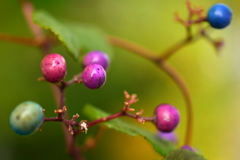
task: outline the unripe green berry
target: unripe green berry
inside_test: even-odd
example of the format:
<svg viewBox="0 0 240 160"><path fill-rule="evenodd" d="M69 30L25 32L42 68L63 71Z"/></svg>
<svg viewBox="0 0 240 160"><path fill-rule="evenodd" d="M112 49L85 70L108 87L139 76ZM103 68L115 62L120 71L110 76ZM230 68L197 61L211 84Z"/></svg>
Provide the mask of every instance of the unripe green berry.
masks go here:
<svg viewBox="0 0 240 160"><path fill-rule="evenodd" d="M15 131L17 134L22 135L29 135L35 132L42 124L44 120L44 115L42 109L42 108L38 103L30 101L26 101L24 102L19 104L12 112L10 116L10 125L14 132Z"/></svg>

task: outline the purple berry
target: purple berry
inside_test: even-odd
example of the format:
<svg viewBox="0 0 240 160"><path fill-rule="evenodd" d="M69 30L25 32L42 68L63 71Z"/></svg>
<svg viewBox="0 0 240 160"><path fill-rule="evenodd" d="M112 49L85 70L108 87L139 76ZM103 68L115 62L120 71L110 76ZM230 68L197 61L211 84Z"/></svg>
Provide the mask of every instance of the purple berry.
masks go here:
<svg viewBox="0 0 240 160"><path fill-rule="evenodd" d="M178 110L174 107L168 104L160 104L155 110L155 121L156 127L157 127L159 131L164 132L170 132L174 130L177 126L179 122L180 118L180 115Z"/></svg>
<svg viewBox="0 0 240 160"><path fill-rule="evenodd" d="M85 85L87 87L91 89L97 89L101 87L105 84L106 80L106 73L104 69L101 65L97 64L92 64L90 65L86 66L82 73L82 78L83 82Z"/></svg>
<svg viewBox="0 0 240 160"><path fill-rule="evenodd" d="M53 83L57 83L64 79L65 76L67 71L66 72L67 67L66 66L66 62L64 58L64 57L59 54L55 53L53 53L45 56L41 62L41 67L42 73L46 81Z"/></svg>
<svg viewBox="0 0 240 160"><path fill-rule="evenodd" d="M175 132L163 133L165 132L158 131L158 132L157 136L162 139L168 141L173 142L171 143L177 144L178 139L177 138L177 134L176 136Z"/></svg>
<svg viewBox="0 0 240 160"><path fill-rule="evenodd" d="M183 149L189 150L195 152L197 151L193 148L187 145L183 146L180 148Z"/></svg>
<svg viewBox="0 0 240 160"><path fill-rule="evenodd" d="M109 59L108 55L101 51L94 51L87 53L84 58L83 61L83 66L85 67L91 64L99 64L106 70L108 69L109 65L110 61L109 63Z"/></svg>

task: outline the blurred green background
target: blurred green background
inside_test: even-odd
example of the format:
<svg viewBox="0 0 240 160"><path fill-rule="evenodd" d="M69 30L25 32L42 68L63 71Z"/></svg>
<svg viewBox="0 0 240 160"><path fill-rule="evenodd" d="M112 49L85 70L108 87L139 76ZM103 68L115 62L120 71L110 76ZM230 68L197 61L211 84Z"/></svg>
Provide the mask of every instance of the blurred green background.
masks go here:
<svg viewBox="0 0 240 160"><path fill-rule="evenodd" d="M230 5L234 14L232 24L224 30L211 30L211 37L224 37L225 45L219 56L210 43L204 39L199 40L177 52L169 61L184 77L191 91L194 107L194 128L192 144L198 150L208 159L213 160L240 159L240 128L239 121L240 101L239 97L240 93L240 56L239 52L240 32L240 1L234 0L224 0L220 2ZM10 128L8 121L9 115L16 105L27 100L36 101L46 109L45 115L49 117L54 116L55 103L51 91L50 85L44 82L38 82L37 78L41 76L40 63L42 56L38 49L8 42L0 41L0 51L1 55L0 62L0 92L1 106L0 159L7 160L70 159L66 152L64 140L60 123L46 123L43 127L43 131L28 137L22 137L14 133ZM185 36L185 29L174 20L173 13L177 10L183 17L188 15L184 0L102 0L32 0L36 8L46 10L56 17L67 19L98 26L103 29L106 33L128 39L147 47L160 53ZM185 104L182 96L176 85L161 71L144 59L121 49L114 48L114 55L108 75L107 82L104 87L98 90L89 90L83 85L75 85L67 89L67 105L70 116L78 112L84 118L81 114L82 108L86 103L90 103L110 113L114 113L120 110L124 102L123 91L126 90L130 93L138 94L140 101L133 106L136 110L145 109L144 116L151 116L156 106L161 103L169 103L180 109L182 121L176 130L181 146L184 137L186 120ZM142 137L133 137L111 130L107 130L98 146L85 154L86 159L121 160L125 159L152 160L162 159ZM25 21L19 1L12 1L0 0L0 33L30 37L31 33ZM65 48L61 46L53 47L52 52L63 54L66 58L68 65L68 74L66 79L70 79L74 75L82 70L81 66L74 61L66 52ZM192 4L203 6L207 9L213 4L220 1L212 0L194 0ZM156 133L155 126L147 123L143 126ZM82 133L79 138L80 144L86 136ZM95 128L89 130L89 135L94 134ZM134 120L126 118L129 122L134 122Z"/></svg>

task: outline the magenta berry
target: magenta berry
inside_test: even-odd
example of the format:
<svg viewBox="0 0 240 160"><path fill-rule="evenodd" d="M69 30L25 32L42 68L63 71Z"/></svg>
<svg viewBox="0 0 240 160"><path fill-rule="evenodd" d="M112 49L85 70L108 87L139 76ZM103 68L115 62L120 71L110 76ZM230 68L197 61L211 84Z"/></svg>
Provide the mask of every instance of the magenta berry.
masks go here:
<svg viewBox="0 0 240 160"><path fill-rule="evenodd" d="M97 64L93 64L86 66L82 73L82 78L83 82L85 85L87 87L91 89L97 89L101 87L105 84L106 78L106 73L104 69L101 65Z"/></svg>
<svg viewBox="0 0 240 160"><path fill-rule="evenodd" d="M66 62L64 58L64 57L59 54L55 53L53 53L45 56L41 62L41 67L42 73L46 81L53 83L58 83L63 80L65 76L67 71L66 72L67 67L66 66Z"/></svg>
<svg viewBox="0 0 240 160"><path fill-rule="evenodd" d="M174 107L168 104L162 104L158 106L157 107L155 110L155 121L156 127L157 127L159 131L164 132L170 132L174 130L177 126L179 122L180 118L180 115L178 110Z"/></svg>
<svg viewBox="0 0 240 160"><path fill-rule="evenodd" d="M108 55L101 51L91 51L93 52L88 52L90 53L86 54L83 60L83 66L85 67L91 64L98 64L102 66L105 70L107 70L109 66L109 59Z"/></svg>

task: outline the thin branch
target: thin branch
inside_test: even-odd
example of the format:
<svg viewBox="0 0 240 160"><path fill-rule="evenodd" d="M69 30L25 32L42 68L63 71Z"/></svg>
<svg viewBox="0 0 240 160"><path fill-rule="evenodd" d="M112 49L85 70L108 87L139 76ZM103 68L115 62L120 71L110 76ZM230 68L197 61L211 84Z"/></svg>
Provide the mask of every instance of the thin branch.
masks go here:
<svg viewBox="0 0 240 160"><path fill-rule="evenodd" d="M138 53L136 54L139 55L149 60L153 61L157 60L158 56L150 50L140 45L130 41L117 37L111 35L109 36L108 37L109 42L115 46L122 48L123 48L134 53Z"/></svg>
<svg viewBox="0 0 240 160"><path fill-rule="evenodd" d="M161 57L157 58L157 53L147 49L129 41L124 41L126 40L122 39L116 37L110 36L109 39L110 43L113 45L127 50L145 58L152 62L159 67L168 75L169 75L179 88L184 97L185 103L186 103L187 115L187 122L185 142L186 145L190 145L192 133L192 126L193 116L192 118L193 112L193 107L191 101L191 96L190 96L188 87L186 83L183 79L168 63L164 61L165 59ZM165 52L167 53L171 53L176 51L184 46L183 44L179 45L181 46L175 47L179 49L172 49L171 52Z"/></svg>
<svg viewBox="0 0 240 160"><path fill-rule="evenodd" d="M166 51L162 52L160 56L158 58L159 61L165 61L171 57L174 53L184 47L189 43L192 42L192 38L190 37L188 37L183 40L175 44L170 47Z"/></svg>
<svg viewBox="0 0 240 160"><path fill-rule="evenodd" d="M187 107L186 106L187 112L187 121L186 130L185 141L185 145L190 145L191 141L192 132L193 128L193 108L191 100L191 96L188 88L185 81L184 80L176 70L171 66L167 63L166 62L162 62L156 65L159 67L174 81L181 90L182 93L184 97L185 102Z"/></svg>
<svg viewBox="0 0 240 160"><path fill-rule="evenodd" d="M10 35L5 35L7 34L0 33L0 40L2 40L16 43L21 44L22 44L35 47L39 46L42 42L41 40L33 38L21 37L14 36Z"/></svg>
<svg viewBox="0 0 240 160"><path fill-rule="evenodd" d="M154 121L154 117L147 117L139 116L137 117L145 122L153 122ZM136 114L131 114L126 112L126 113L123 114L123 116L127 116L133 118L135 118L136 120L137 116Z"/></svg>
<svg viewBox="0 0 240 160"><path fill-rule="evenodd" d="M80 155L77 157L75 153L72 153L76 151L77 150L73 149L73 142L75 145L74 138L75 140L74 136L71 135L68 129L68 125L67 125L63 123L62 126L63 131L65 139L66 146L67 148L67 152L76 160L80 160L82 159ZM64 102L60 102L64 100L59 97L62 97L62 95L60 91L59 86L55 85L51 85L54 96L55 102L56 102L58 107L57 109L61 108L62 105L66 103ZM45 122L48 122L52 120L53 121L57 121L61 122L64 121L65 117L61 118L59 118L59 115L58 117L51 119L51 118L49 119L45 118ZM67 116L66 113L65 116Z"/></svg>
<svg viewBox="0 0 240 160"><path fill-rule="evenodd" d="M118 118L122 116L127 116L135 119L141 123L143 122L139 120L141 120L150 122L153 122L154 118L155 117L143 117L139 115L139 116L135 114L131 114L126 112L127 111L121 111L117 113L109 116L94 120L88 123L88 127L91 127L100 123L107 122L105 121L110 121L110 120Z"/></svg>
<svg viewBox="0 0 240 160"><path fill-rule="evenodd" d="M99 118L101 119L94 120L88 123L88 127L91 127L97 124L111 120L119 117L122 116L122 112L118 112L118 113L111 115L107 117Z"/></svg>
<svg viewBox="0 0 240 160"><path fill-rule="evenodd" d="M82 73L81 73L77 74L77 75L72 78L74 79L72 79L65 83L67 84L65 84L66 86L67 87L75 83L82 83L82 78L81 80L82 76Z"/></svg>
<svg viewBox="0 0 240 160"><path fill-rule="evenodd" d="M32 21L32 13L34 10L34 6L27 0L20 0L22 6L22 10L25 18L29 27L33 34L36 38L40 39L44 38L44 35L42 29L38 26Z"/></svg>
<svg viewBox="0 0 240 160"><path fill-rule="evenodd" d="M208 26L207 28L205 28L196 33L197 34L192 35L189 33L188 33L186 38L175 44L170 47L166 50L159 55L161 56L158 56L158 61L165 61L171 57L171 56L182 48L191 43L201 38L202 36L202 32L209 28ZM187 32L189 32L188 30Z"/></svg>

